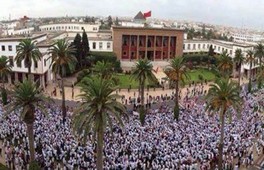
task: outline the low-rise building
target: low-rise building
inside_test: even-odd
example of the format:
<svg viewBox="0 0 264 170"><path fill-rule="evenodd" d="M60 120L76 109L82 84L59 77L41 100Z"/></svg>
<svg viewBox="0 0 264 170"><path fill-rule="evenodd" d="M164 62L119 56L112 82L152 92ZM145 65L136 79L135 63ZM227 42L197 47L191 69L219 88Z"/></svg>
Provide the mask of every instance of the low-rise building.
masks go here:
<svg viewBox="0 0 264 170"><path fill-rule="evenodd" d="M41 52L42 56L41 60L37 62L33 62L31 67L31 71L34 76L34 80L44 87L48 84L49 81L53 80L53 75L50 68L51 62L50 55L48 52L50 48L54 42L55 39L65 38L67 34L63 33L59 33L51 35L49 35L45 33L37 33L39 34L34 34L30 37L26 37L31 39L36 42L37 46ZM15 58L17 54L17 47L22 40L26 38L24 37L20 37L16 36L18 37L6 38L0 38L0 56L5 56L9 58L10 64L12 67L12 72L10 76L8 78L8 82L13 84L14 83L18 81L22 82L27 76L28 78L28 69L23 60L20 64L15 62Z"/></svg>

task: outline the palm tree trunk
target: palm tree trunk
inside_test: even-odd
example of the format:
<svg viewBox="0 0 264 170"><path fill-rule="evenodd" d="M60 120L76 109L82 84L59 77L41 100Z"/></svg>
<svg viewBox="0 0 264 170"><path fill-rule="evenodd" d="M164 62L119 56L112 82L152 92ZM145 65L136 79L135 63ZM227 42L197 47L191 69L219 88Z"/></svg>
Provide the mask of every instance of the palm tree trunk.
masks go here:
<svg viewBox="0 0 264 170"><path fill-rule="evenodd" d="M225 110L224 108L221 116L221 133L219 147L219 159L218 166L219 168L217 169L221 170L223 169L222 167L223 153L224 137L224 127L225 123L224 125L225 119Z"/></svg>
<svg viewBox="0 0 264 170"><path fill-rule="evenodd" d="M28 80L32 80L33 82L33 77L31 73L31 65L32 65L30 61L29 60L28 67Z"/></svg>
<svg viewBox="0 0 264 170"><path fill-rule="evenodd" d="M103 144L104 140L103 142L104 132L102 122L101 120L99 123L99 125L97 133L97 158L96 162L97 170L103 170Z"/></svg>
<svg viewBox="0 0 264 170"><path fill-rule="evenodd" d="M179 98L178 100L179 93L178 95L179 91L179 82L177 79L176 82L175 87L176 85L175 90L175 100L174 115L174 120L175 118L178 122L179 116ZM178 78L178 75L177 76Z"/></svg>
<svg viewBox="0 0 264 170"><path fill-rule="evenodd" d="M238 78L238 83L240 87L241 75L241 65L239 66L238 75L239 73Z"/></svg>
<svg viewBox="0 0 264 170"><path fill-rule="evenodd" d="M145 80L143 80L141 86L140 85L141 91L140 89L141 103L141 107L142 105L144 109L144 90Z"/></svg>
<svg viewBox="0 0 264 170"><path fill-rule="evenodd" d="M140 112L139 110L140 114L140 121L142 126L144 126L145 120L145 114L144 99L144 86L145 82L144 78L141 82L140 80L140 95L141 101Z"/></svg>
<svg viewBox="0 0 264 170"><path fill-rule="evenodd" d="M61 78L61 82L62 96L62 108L63 122L65 122L66 114L65 98L65 93L64 84L64 80L62 76Z"/></svg>
<svg viewBox="0 0 264 170"><path fill-rule="evenodd" d="M252 84L251 85L252 81L252 61L250 64L249 77L248 91L251 92L251 88Z"/></svg>
<svg viewBox="0 0 264 170"><path fill-rule="evenodd" d="M33 121L32 123L28 123L26 124L27 126L27 133L29 140L29 145L30 157L30 161L34 161L35 159L35 152L34 143L34 139L33 124L34 126Z"/></svg>

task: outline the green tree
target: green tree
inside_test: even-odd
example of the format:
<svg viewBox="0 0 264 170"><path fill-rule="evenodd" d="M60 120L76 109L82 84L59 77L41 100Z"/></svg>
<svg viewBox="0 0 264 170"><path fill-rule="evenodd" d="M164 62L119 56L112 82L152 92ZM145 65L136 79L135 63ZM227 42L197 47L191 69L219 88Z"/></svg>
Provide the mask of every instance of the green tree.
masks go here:
<svg viewBox="0 0 264 170"><path fill-rule="evenodd" d="M252 84L252 70L253 62L255 62L255 59L253 50L248 50L247 52L247 56L245 61L248 65L249 64L250 69L249 70L249 78L248 91L251 92Z"/></svg>
<svg viewBox="0 0 264 170"><path fill-rule="evenodd" d="M206 36L205 24L203 24L202 29L202 35L204 39Z"/></svg>
<svg viewBox="0 0 264 170"><path fill-rule="evenodd" d="M192 29L188 30L187 37L187 39L193 39L195 35L195 29L194 28L190 28Z"/></svg>
<svg viewBox="0 0 264 170"><path fill-rule="evenodd" d="M110 29L113 23L112 17L110 16L108 16L108 26Z"/></svg>
<svg viewBox="0 0 264 170"><path fill-rule="evenodd" d="M81 104L75 111L73 122L74 131L79 134L84 136L84 140L85 142L88 134L93 131L97 141L96 150L96 164L98 170L103 170L103 155L104 135L106 127L110 127L111 132L112 131L113 125L113 121L116 120L119 124L123 126L122 115L126 116L126 110L124 106L119 102L116 99L120 98L120 96L114 93L117 89L114 84L111 80L104 79L100 77L92 77L83 79L80 85L81 91L84 93L79 96L84 100Z"/></svg>
<svg viewBox="0 0 264 170"><path fill-rule="evenodd" d="M118 17L116 17L115 24L117 26L119 26L119 21Z"/></svg>
<svg viewBox="0 0 264 170"><path fill-rule="evenodd" d="M4 84L6 80L8 77L8 75L10 75L12 71L12 65L11 67L9 59L5 56L1 56L0 59L0 76L2 83L2 88L5 88L5 85Z"/></svg>
<svg viewBox="0 0 264 170"><path fill-rule="evenodd" d="M216 54L214 54L214 50L212 45L210 45L208 53L208 56L212 57Z"/></svg>
<svg viewBox="0 0 264 170"><path fill-rule="evenodd" d="M20 116L21 118L25 123L27 127L27 135L29 139L30 160L33 161L35 160L34 137L34 133L33 130L35 118L35 113L36 109L41 110L42 113L47 114L47 109L46 111L45 103L47 103L51 101L50 99L46 97L41 93L41 89L33 82L30 80L24 80L23 83L18 83L15 87L11 92L12 102L7 105L6 110L6 115L10 114L14 111L20 111Z"/></svg>
<svg viewBox="0 0 264 170"><path fill-rule="evenodd" d="M254 47L255 53L255 57L259 59L260 68L262 68L262 60L264 56L264 46L260 43L259 43Z"/></svg>
<svg viewBox="0 0 264 170"><path fill-rule="evenodd" d="M52 72L56 75L54 76L59 75L61 79L62 99L62 108L63 120L65 121L66 114L65 97L64 82L64 78L66 75L66 71L69 70L72 72L73 70L73 64L77 62L75 57L73 55L75 51L75 49L64 39L60 39L56 41L49 52L51 55L51 64Z"/></svg>
<svg viewBox="0 0 264 170"><path fill-rule="evenodd" d="M189 78L189 74L188 76L187 71L186 63L183 57L174 57L170 62L169 67L164 70L165 72L165 73L171 81L175 82L175 102L174 113L174 117L178 122L179 116L179 84L180 82L184 83L184 79L187 78Z"/></svg>
<svg viewBox="0 0 264 170"><path fill-rule="evenodd" d="M41 60L42 55L37 46L36 45L36 41L32 41L31 39L23 39L19 44L17 47L17 54L15 58L16 63L17 65L21 65L22 60L23 61L25 62L25 66L28 68L28 72L29 76L33 79L32 74L31 76L31 72L32 60L35 64L36 63Z"/></svg>
<svg viewBox="0 0 264 170"><path fill-rule="evenodd" d="M144 125L145 121L145 111L146 113L144 106L144 99L145 101L144 95L145 85L146 81L153 82L155 82L155 76L152 71L153 71L153 66L149 60L145 59L141 59L137 61L134 68L132 70L131 78L139 82L139 89L141 106L140 107L140 120L142 125Z"/></svg>
<svg viewBox="0 0 264 170"><path fill-rule="evenodd" d="M75 56L77 60L78 63L76 64L80 67L82 67L82 60L81 62L82 58L82 48L83 50L82 45L82 38L79 33L77 33L73 42L73 45L76 50L75 51Z"/></svg>
<svg viewBox="0 0 264 170"><path fill-rule="evenodd" d="M240 87L241 73L241 67L242 65L245 61L245 59L242 53L242 50L241 49L237 49L235 52L235 54L234 61L236 66L236 70L237 70L239 75L238 76L238 83Z"/></svg>
<svg viewBox="0 0 264 170"><path fill-rule="evenodd" d="M239 96L240 90L239 85L233 82L228 79L218 79L215 84L211 84L208 93L206 97L207 107L206 105L206 110L210 111L214 111L211 113L219 113L220 120L221 124L221 133L218 151L219 155L218 169L223 169L222 162L223 154L224 136L224 132L225 118L228 113L229 119L231 122L232 118L232 114L233 108L237 113L239 118L240 114L239 109L240 109L242 105L242 101L240 95Z"/></svg>
<svg viewBox="0 0 264 170"><path fill-rule="evenodd" d="M7 103L7 93L5 87L5 82L8 77L8 75L10 75L12 71L11 69L12 67L9 60L6 56L2 56L0 59L0 76L2 83L2 88L1 93L3 105L6 105Z"/></svg>
<svg viewBox="0 0 264 170"><path fill-rule="evenodd" d="M82 43L82 57L80 61L81 61L81 67L83 67L83 63L86 58L89 54L90 50L89 44L88 37L84 29L83 28Z"/></svg>
<svg viewBox="0 0 264 170"><path fill-rule="evenodd" d="M113 71L113 67L112 63L103 61L99 61L93 66L92 71L97 74L98 74L104 79L111 79L112 77Z"/></svg>
<svg viewBox="0 0 264 170"><path fill-rule="evenodd" d="M262 66L262 67L258 73L257 74L256 79L257 77L258 88L260 89L262 86L264 79L264 66Z"/></svg>
<svg viewBox="0 0 264 170"><path fill-rule="evenodd" d="M217 64L217 68L220 72L221 76L230 77L231 73L232 75L233 67L233 63L232 59L227 52L228 51L225 51L219 56Z"/></svg>

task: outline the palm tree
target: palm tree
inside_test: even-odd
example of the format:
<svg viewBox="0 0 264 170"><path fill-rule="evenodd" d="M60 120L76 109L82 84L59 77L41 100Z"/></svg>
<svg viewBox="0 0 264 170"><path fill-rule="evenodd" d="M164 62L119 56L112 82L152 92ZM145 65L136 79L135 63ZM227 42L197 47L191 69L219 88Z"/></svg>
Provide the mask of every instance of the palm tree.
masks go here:
<svg viewBox="0 0 264 170"><path fill-rule="evenodd" d="M255 62L254 52L252 50L248 50L247 52L247 56L245 62L249 64L250 68L249 69L249 78L248 91L251 92L252 80L252 68L253 62Z"/></svg>
<svg viewBox="0 0 264 170"><path fill-rule="evenodd" d="M50 99L46 97L41 93L41 89L33 82L30 80L25 80L17 85L16 85L14 89L11 92L12 102L7 105L6 110L6 114L10 114L14 111L20 111L20 116L22 120L26 123L27 129L27 133L29 140L30 161L34 161L35 159L34 138L34 134L33 129L35 118L35 113L36 109L42 110L40 111L45 114L48 113L44 104L51 101Z"/></svg>
<svg viewBox="0 0 264 170"><path fill-rule="evenodd" d="M255 56L259 59L260 67L262 66L262 59L264 56L264 46L260 43L258 43L255 47L254 51L255 49Z"/></svg>
<svg viewBox="0 0 264 170"><path fill-rule="evenodd" d="M228 76L228 78L231 74L233 69L233 64L232 59L227 52L228 51L224 51L219 57L218 60L217 67L220 72L221 75L224 76Z"/></svg>
<svg viewBox="0 0 264 170"><path fill-rule="evenodd" d="M174 117L178 122L179 116L179 83L182 82L184 83L185 81L184 80L185 78L189 78L189 76L187 73L187 68L185 64L185 61L183 57L174 57L170 62L169 67L164 70L165 73L171 81L175 82L175 102L174 113Z"/></svg>
<svg viewBox="0 0 264 170"><path fill-rule="evenodd" d="M92 69L94 73L96 73L102 76L102 78L108 79L112 77L113 69L113 65L111 63L103 61L101 62L102 61L98 61L93 67Z"/></svg>
<svg viewBox="0 0 264 170"><path fill-rule="evenodd" d="M131 78L139 82L139 89L141 105L140 110L140 120L142 125L144 125L145 117L144 100L144 90L146 81L153 82L155 82L156 79L155 76L152 71L153 71L153 66L149 60L145 59L141 59L137 61L134 68L132 70Z"/></svg>
<svg viewBox="0 0 264 170"><path fill-rule="evenodd" d="M260 89L262 85L262 83L264 79L264 66L262 66L260 70L257 74L256 78L258 83L258 88Z"/></svg>
<svg viewBox="0 0 264 170"><path fill-rule="evenodd" d="M240 114L239 110L242 104L242 103L241 99L239 95L240 91L239 85L235 83L226 78L224 79L218 79L215 84L210 85L210 88L206 97L207 105L206 110L211 111L215 111L220 114L219 115L221 123L221 133L219 147L219 164L218 169L223 169L222 166L223 149L224 139L224 133L225 117L228 113L231 122L232 118L232 107L236 112L237 110L238 118Z"/></svg>
<svg viewBox="0 0 264 170"><path fill-rule="evenodd" d="M238 83L240 87L241 73L241 67L245 60L245 58L243 56L242 51L241 49L237 49L235 52L235 54L234 61L236 65L236 69L238 69L238 75L239 73L238 78Z"/></svg>
<svg viewBox="0 0 264 170"><path fill-rule="evenodd" d="M41 60L42 55L37 46L36 45L36 41L32 41L31 39L23 39L19 44L17 47L17 54L15 58L17 65L20 64L24 60L26 68L27 66L28 68L28 73L31 78L32 78L31 72L32 60L35 63Z"/></svg>
<svg viewBox="0 0 264 170"><path fill-rule="evenodd" d="M66 75L66 71L68 70L73 71L73 64L77 62L77 61L73 54L75 50L65 39L60 39L55 42L50 50L51 58L52 61L51 62L52 71L55 75L59 75L61 79L62 99L62 107L63 121L65 121L66 115L65 97L64 82L64 78Z"/></svg>
<svg viewBox="0 0 264 170"><path fill-rule="evenodd" d="M3 88L5 88L4 83L8 76L12 72L12 68L11 70L12 66L10 64L10 63L9 59L5 56L2 56L0 59L0 77L3 84Z"/></svg>
<svg viewBox="0 0 264 170"><path fill-rule="evenodd" d="M75 111L73 125L74 131L80 135L84 135L84 140L85 142L88 134L93 131L97 141L96 151L97 151L96 157L97 161L96 165L98 170L103 170L103 155L104 135L106 127L109 126L111 131L113 127L113 119L117 121L120 125L124 125L121 117L122 115L127 116L125 107L119 102L116 99L121 97L113 92L117 89L114 85L113 81L108 79L104 79L101 77L96 77L94 76L90 78L84 78L80 84L81 89L84 93L79 96L84 100L81 104Z"/></svg>

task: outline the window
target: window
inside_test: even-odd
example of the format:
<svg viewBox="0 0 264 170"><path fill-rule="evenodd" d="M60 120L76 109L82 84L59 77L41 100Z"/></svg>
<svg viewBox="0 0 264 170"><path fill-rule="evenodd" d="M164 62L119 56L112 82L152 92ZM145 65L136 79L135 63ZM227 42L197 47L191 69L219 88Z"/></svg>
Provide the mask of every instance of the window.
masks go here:
<svg viewBox="0 0 264 170"><path fill-rule="evenodd" d="M220 47L218 47L218 51L220 51Z"/></svg>
<svg viewBox="0 0 264 170"><path fill-rule="evenodd" d="M101 42L99 42L99 49L102 49L103 43Z"/></svg>
<svg viewBox="0 0 264 170"><path fill-rule="evenodd" d="M37 68L38 68L38 63L36 62L34 62L34 67Z"/></svg>
<svg viewBox="0 0 264 170"><path fill-rule="evenodd" d="M224 48L222 48L222 52L224 52Z"/></svg>
<svg viewBox="0 0 264 170"><path fill-rule="evenodd" d="M123 56L126 56L127 54L127 52L125 50L123 53Z"/></svg>
<svg viewBox="0 0 264 170"><path fill-rule="evenodd" d="M12 46L10 45L8 45L8 50L11 51L12 51Z"/></svg>
<svg viewBox="0 0 264 170"><path fill-rule="evenodd" d="M190 50L191 46L192 45L188 44L188 50Z"/></svg>
<svg viewBox="0 0 264 170"><path fill-rule="evenodd" d="M195 51L196 48L196 44L193 44L193 48Z"/></svg>
<svg viewBox="0 0 264 170"><path fill-rule="evenodd" d="M185 51L185 44L183 44L183 48Z"/></svg>
<svg viewBox="0 0 264 170"><path fill-rule="evenodd" d="M5 46L3 44L1 49L3 50L1 51L5 51Z"/></svg>
<svg viewBox="0 0 264 170"><path fill-rule="evenodd" d="M107 49L110 49L111 43L109 42L107 42Z"/></svg>
<svg viewBox="0 0 264 170"><path fill-rule="evenodd" d="M205 49L205 44L203 44L203 49Z"/></svg>
<svg viewBox="0 0 264 170"><path fill-rule="evenodd" d="M9 62L10 66L14 66L13 56L9 56Z"/></svg>
<svg viewBox="0 0 264 170"><path fill-rule="evenodd" d="M96 49L96 42L93 42L93 49Z"/></svg>
<svg viewBox="0 0 264 170"><path fill-rule="evenodd" d="M232 50L230 50L230 55L232 55Z"/></svg>
<svg viewBox="0 0 264 170"><path fill-rule="evenodd" d="M198 49L200 49L201 45L199 43L198 45Z"/></svg>
<svg viewBox="0 0 264 170"><path fill-rule="evenodd" d="M44 67L46 67L46 61L48 60L44 59Z"/></svg>

